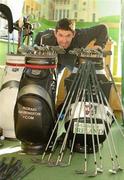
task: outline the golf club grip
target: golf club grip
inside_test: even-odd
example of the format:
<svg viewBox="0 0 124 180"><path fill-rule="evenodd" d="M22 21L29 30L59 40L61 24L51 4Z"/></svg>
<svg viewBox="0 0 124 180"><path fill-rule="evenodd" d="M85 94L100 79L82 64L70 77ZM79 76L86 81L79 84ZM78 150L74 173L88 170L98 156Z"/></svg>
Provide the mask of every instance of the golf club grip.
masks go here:
<svg viewBox="0 0 124 180"><path fill-rule="evenodd" d="M105 57L109 55L109 56L112 55L112 51L102 50L90 48L74 48L74 49L69 51L69 53L77 56L83 58L93 58L98 59L96 58L101 58Z"/></svg>

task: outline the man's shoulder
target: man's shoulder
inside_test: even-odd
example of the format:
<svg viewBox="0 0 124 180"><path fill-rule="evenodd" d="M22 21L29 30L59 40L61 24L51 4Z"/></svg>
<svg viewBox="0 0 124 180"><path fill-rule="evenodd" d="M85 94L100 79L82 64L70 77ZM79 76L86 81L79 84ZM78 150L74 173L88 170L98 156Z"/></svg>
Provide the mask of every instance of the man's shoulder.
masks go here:
<svg viewBox="0 0 124 180"><path fill-rule="evenodd" d="M43 37L48 36L52 36L54 34L54 30L52 29L47 29L47 30L39 32L40 37L41 36L45 36Z"/></svg>
<svg viewBox="0 0 124 180"><path fill-rule="evenodd" d="M87 32L87 28L78 28L80 29L76 29L76 36L79 36L80 38L80 34L82 36L83 35Z"/></svg>
<svg viewBox="0 0 124 180"><path fill-rule="evenodd" d="M81 28L76 29L76 33L81 34L79 33L85 32L92 29L107 29L108 28L106 24L97 24L89 27Z"/></svg>
<svg viewBox="0 0 124 180"><path fill-rule="evenodd" d="M42 40L42 41L47 42L48 41L49 43L49 40L54 38L54 30L52 29L47 29L47 30L39 32L38 33L36 36L35 40L35 44L36 44L40 45L41 43L41 38Z"/></svg>
<svg viewBox="0 0 124 180"><path fill-rule="evenodd" d="M79 28L81 29L76 29L75 39L76 37L76 39L80 38L85 37L85 35L87 31L85 28Z"/></svg>
<svg viewBox="0 0 124 180"><path fill-rule="evenodd" d="M52 29L48 30L42 34L42 43L45 45L56 45L56 39L54 34L54 30L50 30Z"/></svg>

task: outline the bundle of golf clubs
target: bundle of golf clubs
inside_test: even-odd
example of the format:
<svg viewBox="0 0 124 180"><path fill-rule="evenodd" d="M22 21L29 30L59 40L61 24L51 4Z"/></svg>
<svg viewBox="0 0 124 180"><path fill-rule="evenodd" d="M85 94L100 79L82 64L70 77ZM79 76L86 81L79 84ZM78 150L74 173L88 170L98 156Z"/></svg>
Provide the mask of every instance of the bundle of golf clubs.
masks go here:
<svg viewBox="0 0 124 180"><path fill-rule="evenodd" d="M79 57L84 57L85 61L80 65L73 81L72 81L70 89L66 96L65 100L51 135L41 159L35 159L34 162L47 163L51 167L59 166L61 167L65 167L70 165L75 149L75 144L76 138L79 134L83 134L83 139L82 140L84 144L83 154L84 156L83 170L76 171L77 174L85 174L91 177L103 172L103 162L102 151L103 141L106 140L111 166L109 170L108 170L111 174L115 174L122 171L120 163L119 158L115 144L111 126L113 122L115 122L123 138L124 134L115 116L103 91L97 78L95 64L98 61L93 61L94 57L100 59L98 58L103 58L103 52L100 52L93 50L93 57L92 59L92 50L85 51L85 56L83 53L84 49L75 49L69 53L75 54ZM90 135L91 144L92 148L93 161L94 169L91 173L88 166L88 160L89 154L87 149L88 135ZM62 122L59 128L59 130L64 127L66 127L63 139L61 146L58 142L60 137L59 135L54 138L60 122L62 116L63 118ZM111 83L115 86L109 67L108 68L111 79ZM71 147L69 144L70 134L73 134L71 141ZM100 137L104 135L106 137L101 141ZM98 118L101 119L100 125L97 120ZM96 144L98 147L98 152L96 149ZM88 106L88 115L87 112L87 104ZM90 52L89 58L88 56L88 52ZM106 54L110 54L110 52L106 52Z"/></svg>
<svg viewBox="0 0 124 180"><path fill-rule="evenodd" d="M7 5L0 3L0 17L8 21L8 26L7 24L8 32L8 54L13 52L14 53L18 53L18 48L24 45L24 44L28 46L33 44L33 28L31 23L30 22L30 16L24 17L19 18L16 22L13 22L13 18L11 10ZM14 38L15 40L14 34L14 30L17 30L18 32L18 39L17 52L15 52L14 43L15 45ZM13 40L12 44L13 48L11 52L10 47L10 34L12 34L12 42Z"/></svg>
<svg viewBox="0 0 124 180"><path fill-rule="evenodd" d="M35 169L34 165L29 167L30 168L25 168L23 164L22 160L17 159L14 157L13 157L9 159L5 157L3 157L0 161L0 179L1 179L5 180L3 179L9 180L13 179L13 180L17 179L15 180L20 180L22 179L28 174Z"/></svg>

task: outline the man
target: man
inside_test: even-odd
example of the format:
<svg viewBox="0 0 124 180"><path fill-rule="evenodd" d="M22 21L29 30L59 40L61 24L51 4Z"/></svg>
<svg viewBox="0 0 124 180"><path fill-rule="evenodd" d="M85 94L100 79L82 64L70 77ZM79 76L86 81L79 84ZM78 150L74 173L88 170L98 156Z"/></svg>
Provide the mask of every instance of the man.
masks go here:
<svg viewBox="0 0 124 180"><path fill-rule="evenodd" d="M95 40L94 47L95 49L100 48L98 49L104 48L105 45L108 39L108 34L107 29L105 25L99 25L92 27L83 29L75 29L75 25L74 21L72 21L66 18L59 20L57 23L55 30L47 30L43 32L38 33L38 35L37 35L34 43L38 45L44 45L55 46L59 45L60 47L64 48L65 52L65 54L59 54L58 57L58 68L60 72L64 67L70 68L69 69L72 71L77 59L74 55L70 54L69 55L69 50L71 50L75 48L79 48L83 47L84 48L93 40Z"/></svg>
<svg viewBox="0 0 124 180"><path fill-rule="evenodd" d="M69 53L69 50L73 50L75 48L81 48L81 47L85 48L92 40L95 40L94 47L96 49L103 49L108 39L108 34L107 29L105 25L99 25L88 28L83 29L75 29L75 22L66 18L63 19L59 20L56 25L55 30L47 30L43 32L39 32L36 37L34 43L35 44L39 45L58 46L58 45L63 48L64 48L65 52L65 54L59 54L58 57L58 66L57 71L59 75L58 78L57 83L57 87L58 87L62 76L64 71L62 71L65 67L67 68L72 72L76 71L75 70L75 66L77 61L77 57L74 55Z"/></svg>

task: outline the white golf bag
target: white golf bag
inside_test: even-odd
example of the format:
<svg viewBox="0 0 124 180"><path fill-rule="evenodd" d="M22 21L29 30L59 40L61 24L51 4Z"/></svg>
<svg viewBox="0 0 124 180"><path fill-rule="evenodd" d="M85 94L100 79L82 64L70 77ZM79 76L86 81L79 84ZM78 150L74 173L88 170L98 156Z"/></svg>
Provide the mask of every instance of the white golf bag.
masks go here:
<svg viewBox="0 0 124 180"><path fill-rule="evenodd" d="M5 68L4 73L3 80L2 78L2 83L0 91L0 100L1 104L0 113L0 125L3 129L3 135L8 138L15 138L14 121L14 108L17 96L18 89L20 80L21 78L25 63L24 60L24 56L20 55L7 55L7 59Z"/></svg>

